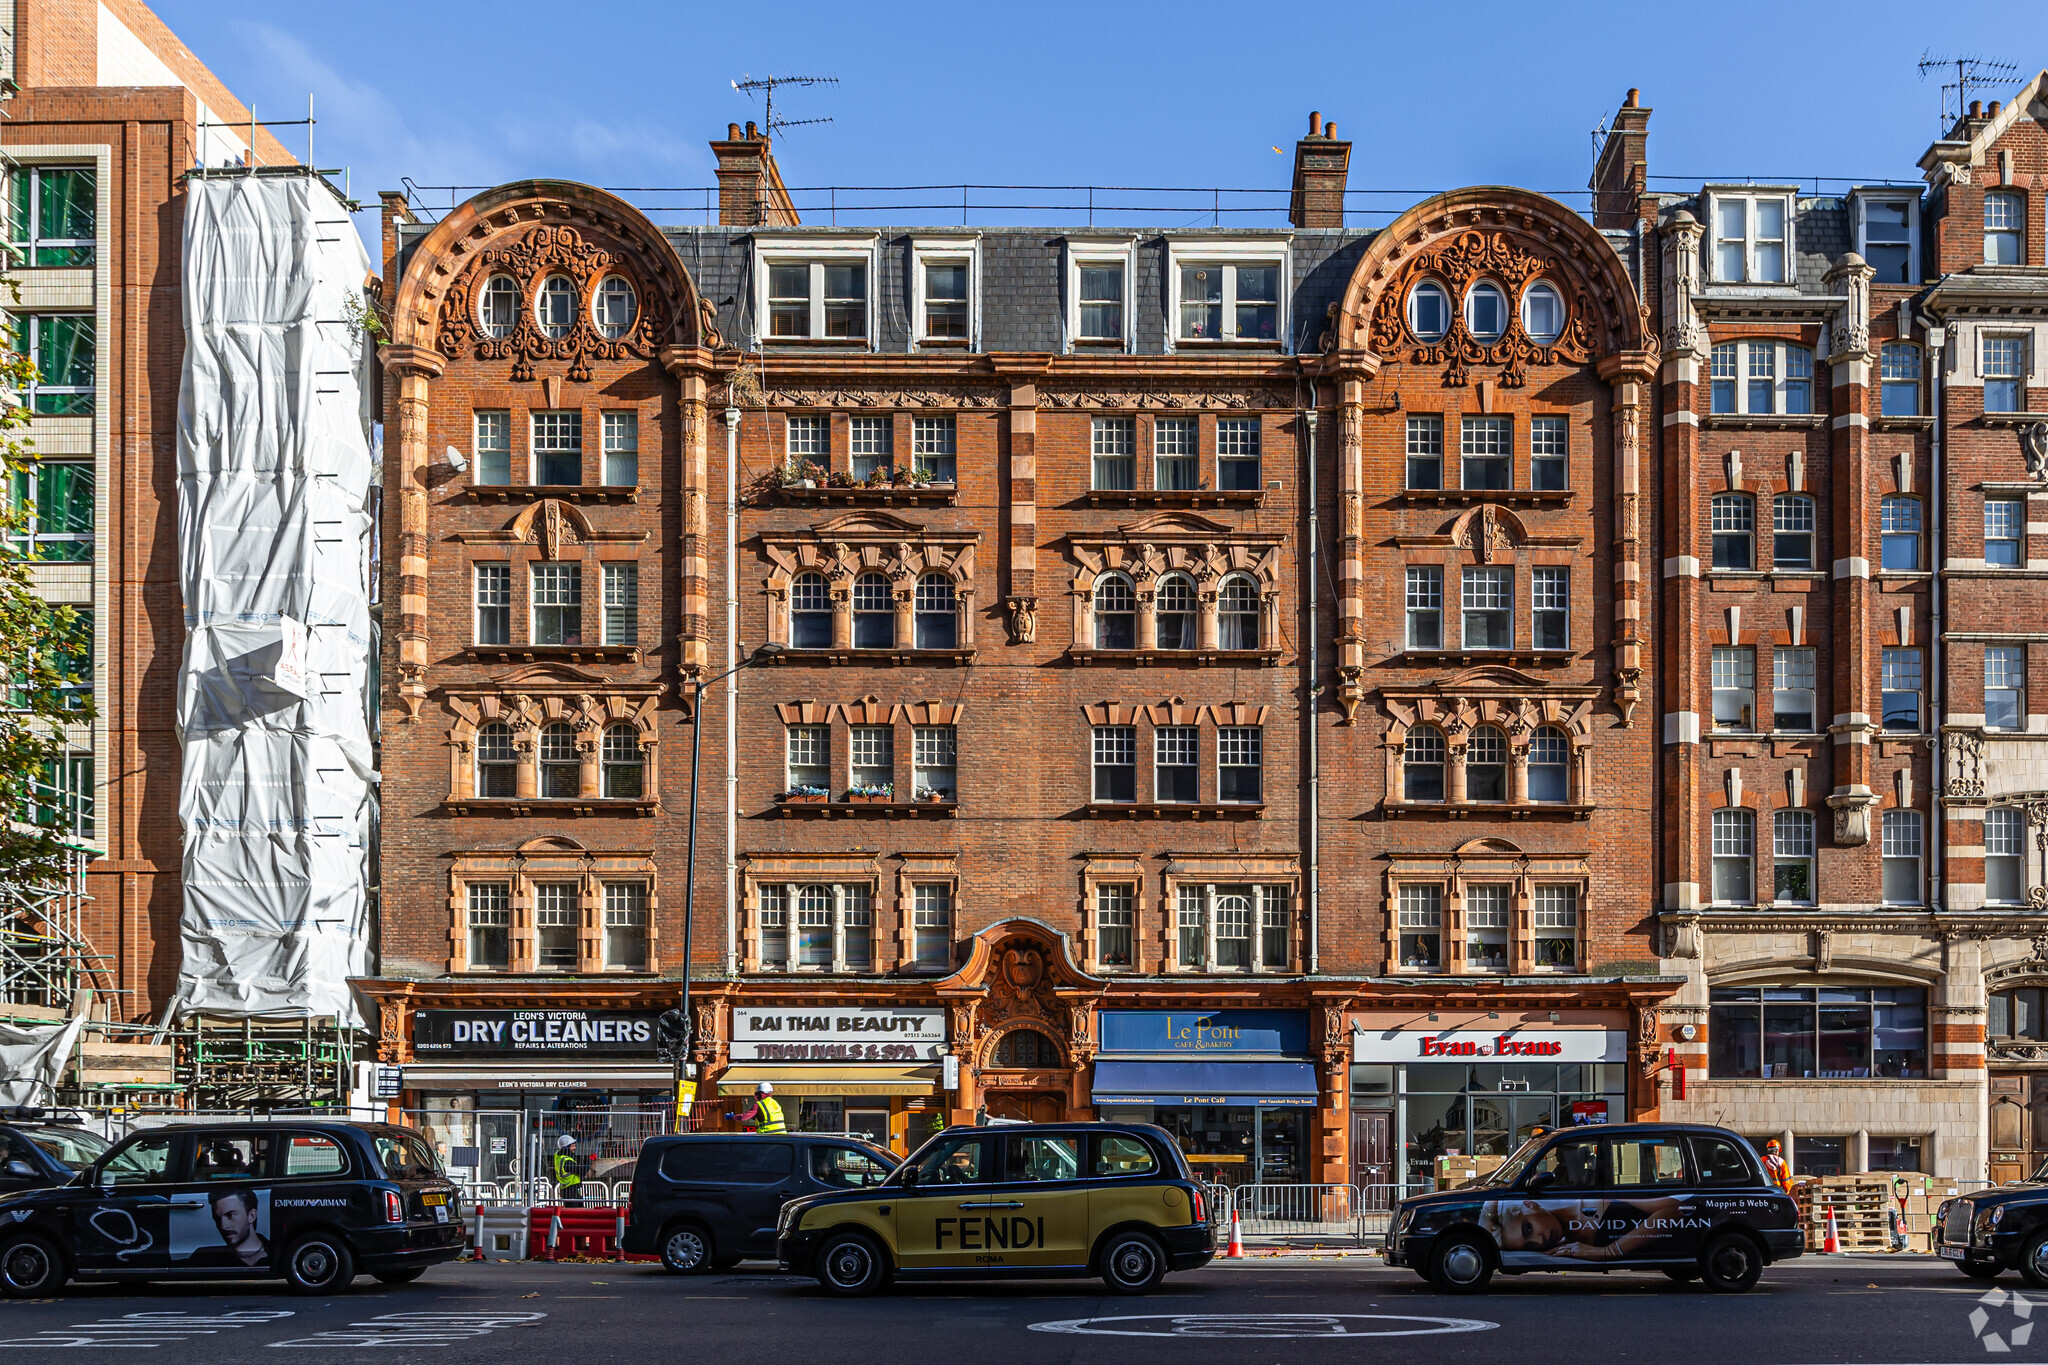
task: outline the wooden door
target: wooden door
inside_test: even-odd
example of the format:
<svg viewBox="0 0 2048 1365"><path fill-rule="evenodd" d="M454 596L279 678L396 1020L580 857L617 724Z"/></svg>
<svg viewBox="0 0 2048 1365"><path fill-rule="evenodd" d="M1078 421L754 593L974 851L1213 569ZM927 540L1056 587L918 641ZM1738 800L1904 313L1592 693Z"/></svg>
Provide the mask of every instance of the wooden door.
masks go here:
<svg viewBox="0 0 2048 1365"><path fill-rule="evenodd" d="M1387 1209L1393 1205L1391 1184L1395 1181L1392 1151L1393 1113L1382 1110L1354 1110L1352 1129L1352 1181L1360 1188L1363 1209Z"/></svg>
<svg viewBox="0 0 2048 1365"><path fill-rule="evenodd" d="M1061 1122L1064 1118L1065 1098L1059 1093L985 1091L985 1107L989 1117L1009 1119L1035 1123Z"/></svg>
<svg viewBox="0 0 2048 1365"><path fill-rule="evenodd" d="M2032 1077L2024 1073L1994 1073L1989 1077L1990 1099L1988 1116L1988 1178L1995 1183L2024 1179L2032 1170L2033 1140L2039 1128L2033 1121Z"/></svg>

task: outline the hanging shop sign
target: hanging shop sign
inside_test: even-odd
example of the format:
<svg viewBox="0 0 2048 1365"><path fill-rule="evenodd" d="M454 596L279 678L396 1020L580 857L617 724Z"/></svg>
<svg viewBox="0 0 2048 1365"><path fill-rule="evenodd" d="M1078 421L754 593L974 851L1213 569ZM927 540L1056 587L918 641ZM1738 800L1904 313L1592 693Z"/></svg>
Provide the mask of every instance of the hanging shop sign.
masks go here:
<svg viewBox="0 0 2048 1365"><path fill-rule="evenodd" d="M912 1063L942 1060L947 1051L946 1012L940 1008L838 1007L736 1007L734 1011L730 1058L735 1061Z"/></svg>
<svg viewBox="0 0 2048 1365"><path fill-rule="evenodd" d="M1308 1051L1308 1017L1305 1011L1227 1010L1103 1011L1097 1016L1101 1052L1114 1055L1172 1057L1249 1055L1306 1055Z"/></svg>
<svg viewBox="0 0 2048 1365"><path fill-rule="evenodd" d="M420 1010L414 1014L414 1050L421 1055L472 1054L550 1055L562 1054L654 1055L656 1013L570 1009L532 1009L528 1010Z"/></svg>
<svg viewBox="0 0 2048 1365"><path fill-rule="evenodd" d="M1475 1061L1511 1063L1529 1062L1586 1063L1626 1061L1628 1033L1624 1030L1439 1029L1354 1032L1354 1061L1366 1063L1421 1063Z"/></svg>

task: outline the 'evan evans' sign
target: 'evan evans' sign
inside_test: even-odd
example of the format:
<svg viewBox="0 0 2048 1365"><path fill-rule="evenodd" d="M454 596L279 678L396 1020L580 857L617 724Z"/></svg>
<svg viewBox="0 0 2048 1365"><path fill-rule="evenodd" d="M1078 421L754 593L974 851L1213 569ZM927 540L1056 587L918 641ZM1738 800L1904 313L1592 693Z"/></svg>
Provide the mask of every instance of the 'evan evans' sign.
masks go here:
<svg viewBox="0 0 2048 1365"><path fill-rule="evenodd" d="M735 1008L730 1056L736 1061L916 1063L941 1059L946 1051L946 1022L942 1008L871 1008L827 1007L772 1008L742 1007Z"/></svg>
<svg viewBox="0 0 2048 1365"><path fill-rule="evenodd" d="M488 1054L652 1054L654 1050L654 1013L563 1009L526 1010L417 1011L414 1018L415 1052L422 1054L451 1053Z"/></svg>

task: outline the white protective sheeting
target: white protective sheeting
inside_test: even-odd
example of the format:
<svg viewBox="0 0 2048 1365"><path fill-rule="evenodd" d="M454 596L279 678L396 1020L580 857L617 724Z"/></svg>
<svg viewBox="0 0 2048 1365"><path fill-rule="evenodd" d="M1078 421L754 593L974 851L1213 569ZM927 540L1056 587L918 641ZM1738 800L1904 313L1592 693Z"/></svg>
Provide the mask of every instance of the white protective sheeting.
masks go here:
<svg viewBox="0 0 2048 1365"><path fill-rule="evenodd" d="M82 1016L64 1023L39 1026L0 1024L0 1106L50 1105L85 1021Z"/></svg>
<svg viewBox="0 0 2048 1365"><path fill-rule="evenodd" d="M376 639L369 609L371 460L365 336L349 315L371 265L348 213L329 187L311 176L232 176L189 180L184 241L185 358L179 408L180 570L188 632L176 701L184 752L179 811L184 834L181 1011L236 1016L313 1014L359 1020L347 980L368 970L367 881L376 799L367 692Z"/></svg>

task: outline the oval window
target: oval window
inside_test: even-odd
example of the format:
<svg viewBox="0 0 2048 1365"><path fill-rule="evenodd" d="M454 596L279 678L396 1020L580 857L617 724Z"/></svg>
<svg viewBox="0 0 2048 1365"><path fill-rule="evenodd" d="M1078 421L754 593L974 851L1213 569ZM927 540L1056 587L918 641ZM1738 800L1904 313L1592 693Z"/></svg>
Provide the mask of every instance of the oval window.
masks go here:
<svg viewBox="0 0 2048 1365"><path fill-rule="evenodd" d="M479 322L487 336L497 338L509 336L515 328L518 299L518 285L509 275L495 275L488 280L479 299Z"/></svg>
<svg viewBox="0 0 2048 1365"><path fill-rule="evenodd" d="M631 285L622 277L614 275L606 278L599 287L594 306L595 322L599 331L605 338L615 340L624 337L630 329L637 316L637 301Z"/></svg>
<svg viewBox="0 0 2048 1365"><path fill-rule="evenodd" d="M1474 339L1483 342L1497 340L1505 331L1507 319L1506 297L1496 285L1483 282L1472 288L1466 300L1466 324Z"/></svg>
<svg viewBox="0 0 2048 1365"><path fill-rule="evenodd" d="M543 334L550 338L560 338L568 335L575 323L576 301L574 284L566 277L556 275L544 280L536 301L536 320Z"/></svg>
<svg viewBox="0 0 2048 1365"><path fill-rule="evenodd" d="M1529 288L1524 297L1522 309L1522 321L1526 332L1536 344L1547 346L1556 341L1564 329L1565 317L1563 301L1558 291L1547 283L1539 282Z"/></svg>
<svg viewBox="0 0 2048 1365"><path fill-rule="evenodd" d="M1424 282L1414 287L1408 299L1408 320L1411 331L1419 341L1433 342L1442 338L1449 328L1449 303L1447 294L1441 286L1431 282Z"/></svg>

